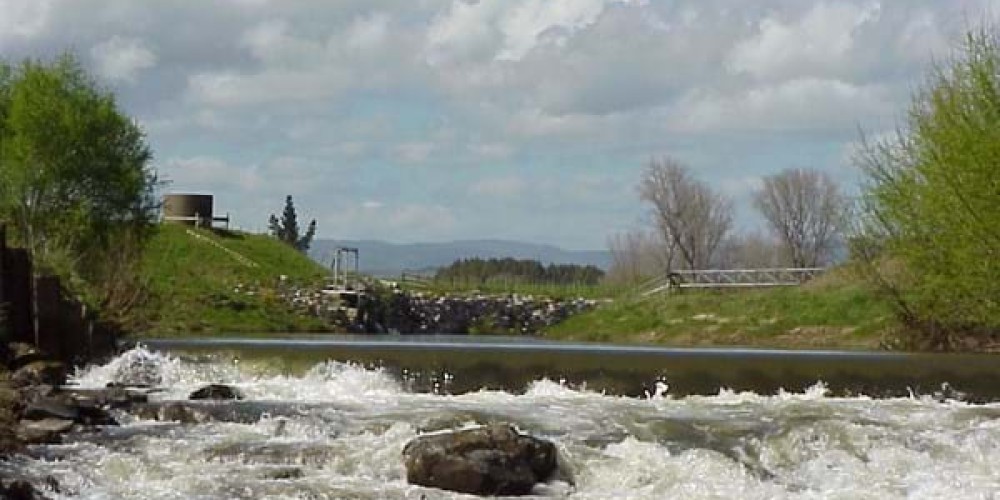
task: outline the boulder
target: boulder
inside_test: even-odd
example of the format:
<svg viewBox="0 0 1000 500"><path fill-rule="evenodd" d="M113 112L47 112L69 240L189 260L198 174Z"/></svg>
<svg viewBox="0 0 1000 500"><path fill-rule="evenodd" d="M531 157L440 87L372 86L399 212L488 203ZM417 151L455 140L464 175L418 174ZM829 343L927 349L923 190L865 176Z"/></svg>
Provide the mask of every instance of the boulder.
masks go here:
<svg viewBox="0 0 1000 500"><path fill-rule="evenodd" d="M22 419L27 420L42 420L52 418L73 421L77 421L81 419L80 412L75 400L69 397L51 396L38 399L27 405L22 415Z"/></svg>
<svg viewBox="0 0 1000 500"><path fill-rule="evenodd" d="M85 425L118 425L114 418L94 401L88 400L78 400L65 394L40 398L28 404L22 415L23 420L34 420L57 419L66 420Z"/></svg>
<svg viewBox="0 0 1000 500"><path fill-rule="evenodd" d="M210 384L194 391L189 395L188 399L193 400L203 400L207 399L218 400L222 400L243 399L243 394L237 389L228 385L218 384Z"/></svg>
<svg viewBox="0 0 1000 500"><path fill-rule="evenodd" d="M19 440L25 444L53 444L61 442L62 435L72 429L74 422L69 420L50 418L39 420L22 420L19 424L16 433Z"/></svg>
<svg viewBox="0 0 1000 500"><path fill-rule="evenodd" d="M57 386L65 384L67 371L64 364L60 362L39 360L28 363L14 371L11 377L11 383L16 387L23 387L33 385L48 385Z"/></svg>
<svg viewBox="0 0 1000 500"><path fill-rule="evenodd" d="M16 370L28 364L38 361L44 361L50 359L45 353L33 345L21 342L13 342L6 345L7 348L5 353L6 361L11 370Z"/></svg>
<svg viewBox="0 0 1000 500"><path fill-rule="evenodd" d="M476 495L525 495L530 493L535 484L549 479L557 469L557 453L554 444L548 441L519 433L513 426L506 424L493 424L484 427L419 436L405 446L403 451L408 483Z"/></svg>
<svg viewBox="0 0 1000 500"><path fill-rule="evenodd" d="M0 498L8 500L40 500L45 498L32 484L24 480L16 479L5 484L0 480Z"/></svg>

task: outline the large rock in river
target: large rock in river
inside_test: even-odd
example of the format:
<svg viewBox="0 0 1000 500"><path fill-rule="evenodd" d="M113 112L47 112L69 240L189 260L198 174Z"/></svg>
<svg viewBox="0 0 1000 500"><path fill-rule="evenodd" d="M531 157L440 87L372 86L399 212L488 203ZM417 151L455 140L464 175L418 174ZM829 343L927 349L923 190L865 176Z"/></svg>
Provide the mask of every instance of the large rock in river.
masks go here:
<svg viewBox="0 0 1000 500"><path fill-rule="evenodd" d="M557 469L557 453L554 443L519 433L513 426L505 424L492 424L484 427L419 436L405 446L403 451L408 483L479 495L524 495L530 493L535 484L547 480Z"/></svg>
<svg viewBox="0 0 1000 500"><path fill-rule="evenodd" d="M188 399L193 400L204 400L208 399L215 400L230 400L234 399L239 400L244 398L243 394L237 389L228 385L218 384L210 384L194 391L189 395Z"/></svg>

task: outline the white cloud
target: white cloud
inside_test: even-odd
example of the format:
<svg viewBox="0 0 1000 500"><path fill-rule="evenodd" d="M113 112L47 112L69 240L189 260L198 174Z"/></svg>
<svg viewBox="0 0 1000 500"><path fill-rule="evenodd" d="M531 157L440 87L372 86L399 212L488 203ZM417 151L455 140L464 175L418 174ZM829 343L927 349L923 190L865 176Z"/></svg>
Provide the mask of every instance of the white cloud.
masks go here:
<svg viewBox="0 0 1000 500"><path fill-rule="evenodd" d="M238 167L218 158L206 156L198 156L186 158L174 158L167 161L161 166L160 171L164 179L170 183L169 188L174 191L192 191L199 192L230 189L234 186L246 191L254 191L264 185L265 181L259 173L257 166L252 165L243 167Z"/></svg>
<svg viewBox="0 0 1000 500"><path fill-rule="evenodd" d="M788 23L774 17L766 17L759 22L758 34L737 44L730 55L728 63L732 70L750 74L759 79L782 79L827 74L832 69L838 69L847 62L855 46L856 31L867 23L877 22L881 8L877 2L860 5L822 1L816 4L800 18Z"/></svg>
<svg viewBox="0 0 1000 500"><path fill-rule="evenodd" d="M449 10L435 19L428 31L428 55L432 63L477 59L484 60L518 61L542 43L559 45L564 43L568 37L594 23L610 3L643 3L626 0L483 0L476 2L454 0Z"/></svg>
<svg viewBox="0 0 1000 500"><path fill-rule="evenodd" d="M34 0L30 1L16 0L0 0L0 47L3 47L4 39L32 38L43 34L47 27L52 10L52 2L48 0Z"/></svg>
<svg viewBox="0 0 1000 500"><path fill-rule="evenodd" d="M254 74L242 74L228 71L192 74L188 80L188 93L195 102L221 107L302 102L316 102L321 103L341 91L347 83L347 77L335 68L322 68L317 70L303 69L276 69Z"/></svg>
<svg viewBox="0 0 1000 500"><path fill-rule="evenodd" d="M90 53L95 62L98 72L109 80L134 83L140 72L155 66L157 62L157 55L145 45L143 41L135 38L126 38L116 35L92 47Z"/></svg>
<svg viewBox="0 0 1000 500"><path fill-rule="evenodd" d="M385 42L389 34L389 17L383 13L375 13L368 16L362 17L354 20L347 30L346 45L357 50L366 50L376 47Z"/></svg>
<svg viewBox="0 0 1000 500"><path fill-rule="evenodd" d="M699 177L732 180L804 163L832 170L843 164L841 149L860 126L868 131L892 128L933 55L946 56L950 43L986 10L994 20L1000 9L988 0L884 2L865 0L758 1L688 0L645 2L634 0L346 0L338 2L231 0L224 2L136 2L132 0L0 0L0 46L7 61L50 57L79 46L89 70L114 83L122 107L145 123L163 174L187 189L207 189L222 194L249 220L266 220L261 198L274 210L289 192L303 208L330 216L320 227L395 239L477 236L506 231L575 241L574 246L599 246L616 218L628 223L638 211L634 185L644 162L653 155L670 154L698 168ZM579 225L545 219L539 212L577 218ZM341 217L355 210L356 222Z"/></svg>
<svg viewBox="0 0 1000 500"><path fill-rule="evenodd" d="M886 89L878 85L856 85L838 80L803 78L769 86L756 87L731 94L714 94L695 91L679 102L671 117L670 128L677 131L773 130L834 129L855 128L861 119L890 113L892 103Z"/></svg>

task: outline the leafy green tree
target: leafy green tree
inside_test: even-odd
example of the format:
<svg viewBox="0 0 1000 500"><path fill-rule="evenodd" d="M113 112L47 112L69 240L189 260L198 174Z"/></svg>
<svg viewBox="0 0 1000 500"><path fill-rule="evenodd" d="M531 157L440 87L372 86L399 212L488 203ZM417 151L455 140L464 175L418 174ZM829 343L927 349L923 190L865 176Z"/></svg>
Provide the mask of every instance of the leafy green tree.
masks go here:
<svg viewBox="0 0 1000 500"><path fill-rule="evenodd" d="M67 54L51 62L27 60L15 65L0 61L0 221L7 223L13 241L29 250L39 271L60 274L76 292L107 309L131 307L141 295L137 266L156 217L157 204L153 193L158 181L149 164L152 154L138 125L120 110L113 94L100 88L83 70L74 57ZM112 318L124 310L110 311Z"/></svg>
<svg viewBox="0 0 1000 500"><path fill-rule="evenodd" d="M304 253L308 251L315 234L316 228L316 219L311 221L305 233L300 236L297 216L292 197L291 195L287 195L285 206L280 219L272 213L269 219L269 230L273 236L291 246Z"/></svg>
<svg viewBox="0 0 1000 500"><path fill-rule="evenodd" d="M149 167L151 153L137 124L119 110L113 94L101 90L72 56L66 55L51 63L27 60L14 67L0 62L0 217L11 224L15 238L29 249L38 264L66 271L76 271L79 257L95 248L106 247L115 232L126 226L147 228L154 219L157 207L153 195L157 177Z"/></svg>
<svg viewBox="0 0 1000 500"><path fill-rule="evenodd" d="M901 316L913 334L909 339L915 347L951 349L972 340L984 340L1000 333L1000 156L1000 41L990 29L969 33L959 51L945 64L935 66L925 87L914 96L904 127L891 139L867 143L858 159L869 181L864 194L864 236L856 240L866 242L865 249L878 251L875 279L895 298Z"/></svg>

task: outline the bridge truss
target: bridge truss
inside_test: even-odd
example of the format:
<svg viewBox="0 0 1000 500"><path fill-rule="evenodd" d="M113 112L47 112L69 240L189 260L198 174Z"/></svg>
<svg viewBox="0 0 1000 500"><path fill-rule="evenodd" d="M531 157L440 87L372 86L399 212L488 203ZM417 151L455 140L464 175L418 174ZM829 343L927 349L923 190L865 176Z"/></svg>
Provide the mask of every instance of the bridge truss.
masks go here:
<svg viewBox="0 0 1000 500"><path fill-rule="evenodd" d="M816 268L787 268L741 269L679 270L670 272L665 276L655 279L645 285L643 295L650 295L664 291L684 289L715 288L757 288L781 286L796 286L810 280L823 273L827 269L815 267Z"/></svg>

